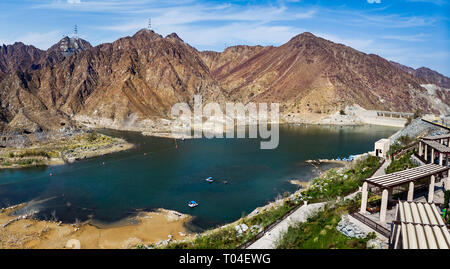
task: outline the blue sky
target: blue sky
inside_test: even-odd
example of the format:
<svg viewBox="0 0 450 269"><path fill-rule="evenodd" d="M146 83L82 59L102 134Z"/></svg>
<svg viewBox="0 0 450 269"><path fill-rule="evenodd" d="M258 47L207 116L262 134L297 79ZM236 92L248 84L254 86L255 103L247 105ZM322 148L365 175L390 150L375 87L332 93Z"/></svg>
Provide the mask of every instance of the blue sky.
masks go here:
<svg viewBox="0 0 450 269"><path fill-rule="evenodd" d="M450 77L450 9L449 0L350 0L346 1L328 0L232 1L198 0L171 0L167 1L141 0L120 1L116 0L0 0L0 43L10 44L18 40L45 50L64 36L73 33L73 25L78 24L79 36L96 45L106 42L111 42L121 37L134 34L138 30L147 26L148 18L152 18L153 29L163 35L175 32L184 40L200 50L212 50L221 51L226 46L241 44L256 45L281 45L297 34L307 31L330 40L347 45L367 53L373 53L415 68L427 66Z"/></svg>

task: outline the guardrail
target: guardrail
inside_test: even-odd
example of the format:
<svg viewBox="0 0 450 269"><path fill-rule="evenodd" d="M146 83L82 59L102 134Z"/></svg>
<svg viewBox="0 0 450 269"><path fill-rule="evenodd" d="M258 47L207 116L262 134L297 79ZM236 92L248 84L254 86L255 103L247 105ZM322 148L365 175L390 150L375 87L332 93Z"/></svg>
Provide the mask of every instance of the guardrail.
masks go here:
<svg viewBox="0 0 450 269"><path fill-rule="evenodd" d="M420 160L423 164L425 164L428 162L422 157L424 156L420 156L416 151L415 153L414 151L413 156Z"/></svg>
<svg viewBox="0 0 450 269"><path fill-rule="evenodd" d="M415 149L418 144L418 142L416 141L414 141L391 154L390 153L390 158L394 159L396 156L408 151L412 148ZM415 150L414 151L415 153Z"/></svg>
<svg viewBox="0 0 450 269"><path fill-rule="evenodd" d="M350 213L351 216L360 221L377 232L389 239L389 244L390 242L390 237L391 233L390 230L372 220L357 212L352 212L354 213Z"/></svg>

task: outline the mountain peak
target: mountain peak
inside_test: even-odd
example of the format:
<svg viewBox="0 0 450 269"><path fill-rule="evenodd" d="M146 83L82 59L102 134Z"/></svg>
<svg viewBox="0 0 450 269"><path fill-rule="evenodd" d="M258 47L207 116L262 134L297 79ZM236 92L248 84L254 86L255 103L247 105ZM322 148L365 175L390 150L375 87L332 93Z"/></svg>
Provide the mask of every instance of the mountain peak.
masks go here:
<svg viewBox="0 0 450 269"><path fill-rule="evenodd" d="M173 33L170 34L165 37L167 39L177 40L183 42L184 42L177 34L173 32Z"/></svg>
<svg viewBox="0 0 450 269"><path fill-rule="evenodd" d="M297 35L292 38L291 40L310 39L313 38L319 38L310 32L304 32L302 33Z"/></svg>
<svg viewBox="0 0 450 269"><path fill-rule="evenodd" d="M82 39L77 37L73 37L65 36L57 43L48 50L49 52L53 51L61 53L63 56L67 57L79 52L84 51L91 48L92 47L90 43Z"/></svg>
<svg viewBox="0 0 450 269"><path fill-rule="evenodd" d="M312 44L319 44L316 42L321 42L326 41L326 40L315 35L309 32L305 32L300 34L299 34L290 39L286 44L295 45L302 43L301 44L309 43Z"/></svg>
<svg viewBox="0 0 450 269"><path fill-rule="evenodd" d="M161 38L162 38L162 36L156 33L152 30L144 28L134 34L133 37L143 37L152 39Z"/></svg>
<svg viewBox="0 0 450 269"><path fill-rule="evenodd" d="M302 33L298 36L309 37L317 37L315 35L310 32L304 32Z"/></svg>

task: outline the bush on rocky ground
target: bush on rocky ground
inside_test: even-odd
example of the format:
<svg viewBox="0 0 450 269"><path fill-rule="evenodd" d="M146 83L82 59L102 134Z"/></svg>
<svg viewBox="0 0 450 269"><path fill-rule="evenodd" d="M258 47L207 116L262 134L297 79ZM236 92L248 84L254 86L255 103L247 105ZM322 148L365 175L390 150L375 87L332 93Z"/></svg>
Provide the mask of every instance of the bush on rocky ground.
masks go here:
<svg viewBox="0 0 450 269"><path fill-rule="evenodd" d="M326 206L324 210L320 212L315 216L309 218L307 222L302 223L298 223L290 227L280 238L276 243L276 247L280 249L363 249L367 248L368 242L375 238L374 234L362 232L356 229L351 229L344 225L341 215L348 213L349 208L357 201L349 201L332 206ZM349 233L345 236L340 230L344 230Z"/></svg>

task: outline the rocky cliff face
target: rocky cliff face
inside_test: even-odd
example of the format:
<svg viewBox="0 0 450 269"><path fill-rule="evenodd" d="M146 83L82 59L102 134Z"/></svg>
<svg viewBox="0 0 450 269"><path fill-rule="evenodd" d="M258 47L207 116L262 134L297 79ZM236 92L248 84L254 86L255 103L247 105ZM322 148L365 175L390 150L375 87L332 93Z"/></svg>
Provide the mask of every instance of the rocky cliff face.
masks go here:
<svg viewBox="0 0 450 269"><path fill-rule="evenodd" d="M320 114L332 113L347 105L358 104L367 109L378 109L398 111L412 111L419 109L426 111L436 111L435 102L448 103L448 92L436 94L433 99L429 99L429 90L420 86L425 81L402 70L378 56L365 54L343 45L333 43L308 33L298 35L280 47L242 46L231 47L222 52L199 52L174 34L163 37L149 30L141 30L134 35L94 47L82 39L64 38L48 50L44 51L18 43L0 48L0 132L30 132L54 130L77 125L73 119L90 119L94 121L106 121L115 128L130 126L152 119L168 118L172 104L182 102L193 103L193 95L202 94L205 102L214 101L223 104L227 101L254 102L280 102L284 113L306 112ZM439 106L441 110L447 107Z"/></svg>
<svg viewBox="0 0 450 269"><path fill-rule="evenodd" d="M20 42L16 42L15 44L11 45L2 45L0 48L0 79L8 73L38 68L39 63L45 56L45 51L40 50L32 46L26 45Z"/></svg>

